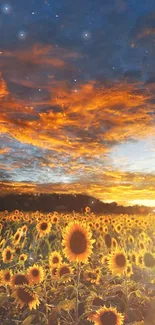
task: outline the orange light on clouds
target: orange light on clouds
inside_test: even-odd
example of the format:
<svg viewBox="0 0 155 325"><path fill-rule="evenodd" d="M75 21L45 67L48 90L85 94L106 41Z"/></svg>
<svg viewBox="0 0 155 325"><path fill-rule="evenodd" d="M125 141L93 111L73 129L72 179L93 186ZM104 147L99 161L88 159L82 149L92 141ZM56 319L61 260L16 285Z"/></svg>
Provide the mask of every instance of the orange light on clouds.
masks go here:
<svg viewBox="0 0 155 325"><path fill-rule="evenodd" d="M143 89L141 84L130 84L122 80L113 84L105 85L92 80L84 84L80 83L76 93L66 80L56 80L54 72L52 78L48 78L45 84L38 85L38 81L22 79L22 75L14 77L10 73L10 80L33 89L42 88L49 95L45 97L40 94L29 103L26 99L9 92L9 88L4 78L0 77L0 135L7 137L6 147L1 148L0 153L3 157L1 165L2 174L8 171L8 175L21 174L21 182L17 182L14 175L12 181L1 180L1 193L17 192L28 193L52 192L65 193L82 193L91 195L103 201L114 201L126 204L136 202L143 202L152 205L154 201L155 191L153 183L155 179L153 174L148 174L143 170L134 173L119 171L109 159L109 155L115 147L123 144L127 141L140 141L150 136L155 138L154 117L150 112L154 111L153 96L151 87ZM35 72L43 66L51 66L58 71L76 71L75 66L68 63L68 59L74 59L79 57L78 53L70 52L64 49L57 49L52 46L43 46L37 45L24 51L4 52L2 56L1 69L7 72L11 64L19 65L25 75L25 65L32 65ZM17 142L24 146L25 150L31 150L29 161L24 164L20 150L17 158L10 148L11 144ZM60 182L50 183L50 176L56 168L70 180L66 183ZM22 178L22 173L28 170L27 175L33 173L33 167L34 159L37 164L35 168L36 178L34 183ZM40 151L40 157L42 152L46 151L45 156L37 158L33 152L32 147ZM40 184L40 175L47 176L47 182ZM13 160L7 164L9 155ZM142 180L145 174L145 182Z"/></svg>

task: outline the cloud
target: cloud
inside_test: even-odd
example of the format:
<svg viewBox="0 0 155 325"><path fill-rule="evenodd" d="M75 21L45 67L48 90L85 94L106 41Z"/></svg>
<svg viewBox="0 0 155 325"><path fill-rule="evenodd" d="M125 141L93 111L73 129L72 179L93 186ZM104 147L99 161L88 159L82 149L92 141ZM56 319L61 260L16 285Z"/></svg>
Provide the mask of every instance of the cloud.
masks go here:
<svg viewBox="0 0 155 325"><path fill-rule="evenodd" d="M76 93L66 85L58 82L53 83L52 96L49 88L49 99L45 102L41 99L40 106L47 107L46 111L40 111L39 113L34 109L35 103L30 107L25 106L20 100L9 98L1 103L2 107L1 124L1 133L5 133L22 143L29 144L42 148L55 151L59 153L67 153L72 156L77 157L95 155L108 152L114 144L131 139L140 139L150 134L154 134L153 116L149 114L153 106L150 102L151 94L134 86L124 83L113 84L110 89L100 85L93 80L88 83L80 86L78 92Z"/></svg>
<svg viewBox="0 0 155 325"><path fill-rule="evenodd" d="M87 193L103 200L109 200L121 202L133 199L146 200L148 192L151 200L154 194L153 186L154 176L147 176L147 182L142 181L142 174L126 174L116 170L109 163L109 153L118 145L130 141L139 141L155 134L154 121L154 88L148 84L146 88L139 82L130 83L133 76L137 79L141 71L135 69L128 74L126 80L122 78L113 83L91 80L71 84L68 80L68 75L77 69L75 64L70 63L79 58L79 54L62 49L57 49L51 46L42 46L38 44L24 51L3 51L1 64L2 74L0 80L0 133L3 140L3 147L0 152L1 156L1 188L4 193L14 190L18 192L48 192L53 191L64 192ZM48 72L43 84L43 78L37 79L44 71ZM19 86L23 87L23 95L19 93ZM31 92L31 101L27 95L27 91ZM42 92L38 92L38 86L42 88ZM27 79L26 77L29 72L31 77ZM13 91L12 82L16 85ZM108 162L110 169L106 168Z"/></svg>
<svg viewBox="0 0 155 325"><path fill-rule="evenodd" d="M8 93L6 83L2 77L1 72L0 75L0 100L1 100L5 97L6 97Z"/></svg>

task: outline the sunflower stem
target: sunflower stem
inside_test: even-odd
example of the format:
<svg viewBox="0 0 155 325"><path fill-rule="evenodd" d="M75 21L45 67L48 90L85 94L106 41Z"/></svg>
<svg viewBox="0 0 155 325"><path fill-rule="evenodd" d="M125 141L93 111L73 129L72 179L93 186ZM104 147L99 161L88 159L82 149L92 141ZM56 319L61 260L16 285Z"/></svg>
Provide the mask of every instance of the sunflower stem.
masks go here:
<svg viewBox="0 0 155 325"><path fill-rule="evenodd" d="M77 265L77 276L76 291L76 306L75 321L75 325L78 325L79 320L78 313L78 305L79 293L79 289L80 275L80 262L78 262Z"/></svg>

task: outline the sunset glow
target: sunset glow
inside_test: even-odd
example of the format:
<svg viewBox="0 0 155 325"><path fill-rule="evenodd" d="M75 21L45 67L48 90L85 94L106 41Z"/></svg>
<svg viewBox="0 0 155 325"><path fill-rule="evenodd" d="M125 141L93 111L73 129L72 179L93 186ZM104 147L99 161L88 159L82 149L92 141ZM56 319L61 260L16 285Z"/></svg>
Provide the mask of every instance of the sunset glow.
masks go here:
<svg viewBox="0 0 155 325"><path fill-rule="evenodd" d="M142 19L137 26L133 24L132 33L127 34L127 26L124 20L125 35L120 36L119 31L117 36L120 43L120 54L115 52L115 38L114 31L109 41L107 36L109 28L108 22L105 28L105 32L99 42L107 44L107 49L101 47L99 51L90 53L97 41L97 31L84 28L76 42L74 38L67 40L65 32L69 27L62 17L61 28L61 33L57 26L60 15L56 12L52 23L56 30L56 34L51 34L50 43L47 35L49 26L46 20L42 24L43 28L41 33L37 32L38 20L32 22L36 14L34 8L30 9L32 17L29 21L27 28L21 28L26 36L23 41L18 38L12 43L9 37L7 41L2 41L0 52L0 187L2 195L9 193L80 193L87 194L106 202L115 202L125 205L140 205L155 206L155 118L154 83L152 74L153 58L153 41L155 32L148 20ZM121 16L121 10L131 16L129 21L134 21L129 7L122 9L118 0L116 11ZM47 2L42 2L43 18L47 9ZM16 9L17 0L15 6L10 9L9 18ZM143 51L148 58L148 64L143 58ZM2 12L3 21L9 17ZM10 23L5 29L10 30ZM72 21L74 32L76 27ZM18 12L23 12L21 6ZM118 57L122 55L122 62ZM107 64L105 58L109 60Z"/></svg>

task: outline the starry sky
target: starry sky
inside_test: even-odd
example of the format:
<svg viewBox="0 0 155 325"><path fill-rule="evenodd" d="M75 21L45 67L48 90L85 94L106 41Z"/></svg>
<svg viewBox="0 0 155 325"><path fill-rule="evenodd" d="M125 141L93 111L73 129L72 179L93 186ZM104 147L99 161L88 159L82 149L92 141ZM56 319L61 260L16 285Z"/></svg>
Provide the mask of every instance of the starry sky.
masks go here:
<svg viewBox="0 0 155 325"><path fill-rule="evenodd" d="M142 204L155 207L155 59L155 0L80 0L76 1L68 0L13 0L5 1L1 0L0 5L0 188L1 194L14 193L81 193L91 195L105 202L115 201L119 204L127 205Z"/></svg>

